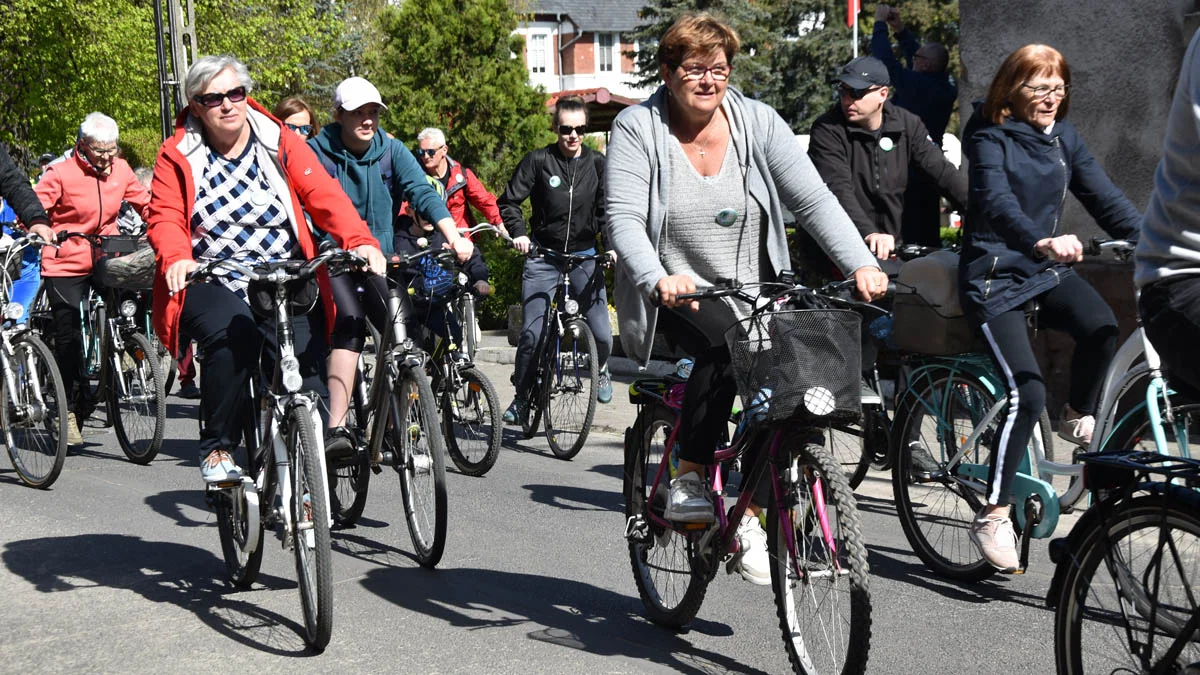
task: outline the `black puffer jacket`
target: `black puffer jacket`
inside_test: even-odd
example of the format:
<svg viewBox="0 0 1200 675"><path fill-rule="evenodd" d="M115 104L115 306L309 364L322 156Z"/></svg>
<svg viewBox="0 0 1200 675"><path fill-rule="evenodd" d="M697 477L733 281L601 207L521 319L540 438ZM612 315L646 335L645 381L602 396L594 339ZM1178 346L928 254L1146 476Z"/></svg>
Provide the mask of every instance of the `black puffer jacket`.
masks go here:
<svg viewBox="0 0 1200 675"><path fill-rule="evenodd" d="M562 154L555 143L531 152L522 159L498 203L504 223L512 237L527 236L542 246L561 251L575 252L595 248L598 234L602 232L605 221L604 156L584 146L580 158L568 160ZM530 228L526 225L520 206L527 198L531 200L532 210Z"/></svg>
<svg viewBox="0 0 1200 675"><path fill-rule="evenodd" d="M36 224L49 224L49 220L44 209L29 183L29 178L15 163L4 146L0 143L0 196L5 199L26 227Z"/></svg>
<svg viewBox="0 0 1200 675"><path fill-rule="evenodd" d="M970 188L959 273L963 307L976 322L983 323L1056 287L1064 276L1074 273L1070 266L1041 257L1034 248L1041 239L1066 234L1061 218L1068 190L1075 195L1098 224L1113 237L1135 239L1142 215L1113 183L1089 151L1072 123L1059 120L1047 134L1011 117L1001 124L988 123L977 110L965 129Z"/></svg>

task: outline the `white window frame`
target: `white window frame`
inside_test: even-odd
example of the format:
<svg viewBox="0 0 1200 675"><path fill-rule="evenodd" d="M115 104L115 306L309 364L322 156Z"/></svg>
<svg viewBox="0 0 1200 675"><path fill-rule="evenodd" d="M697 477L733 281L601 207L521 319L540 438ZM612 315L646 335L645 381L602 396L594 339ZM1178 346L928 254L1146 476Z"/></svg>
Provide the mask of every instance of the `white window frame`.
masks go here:
<svg viewBox="0 0 1200 675"><path fill-rule="evenodd" d="M603 33L596 33L595 41L596 63L596 73L610 73L619 72L619 47L620 43L618 33L605 32ZM603 45L601 40L605 36L610 42L607 46Z"/></svg>
<svg viewBox="0 0 1200 675"><path fill-rule="evenodd" d="M532 32L527 35L527 66L531 74L549 74L549 61L550 35L544 32Z"/></svg>

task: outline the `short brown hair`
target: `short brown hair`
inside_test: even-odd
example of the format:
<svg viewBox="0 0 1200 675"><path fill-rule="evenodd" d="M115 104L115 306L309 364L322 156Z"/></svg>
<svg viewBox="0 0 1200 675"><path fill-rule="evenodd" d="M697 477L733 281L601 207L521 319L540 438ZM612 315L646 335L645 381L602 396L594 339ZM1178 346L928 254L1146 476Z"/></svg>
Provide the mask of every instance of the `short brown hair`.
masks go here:
<svg viewBox="0 0 1200 675"><path fill-rule="evenodd" d="M723 51L729 64L732 65L736 54L740 49L740 39L736 31L730 26L707 13L685 13L679 17L661 37L658 47L658 63L673 68L678 67L689 53L706 54L719 48Z"/></svg>
<svg viewBox="0 0 1200 675"><path fill-rule="evenodd" d="M1040 44L1028 44L1013 52L1005 59L991 83L981 111L985 118L996 124L1000 124L1013 114L1012 100L1023 84L1031 78L1040 75L1048 76L1059 75L1063 80L1065 85L1070 86L1070 70L1066 60L1061 53L1052 47ZM1069 106L1069 97L1062 99L1055 117L1056 121L1066 117Z"/></svg>
<svg viewBox="0 0 1200 675"><path fill-rule="evenodd" d="M313 110L302 98L293 96L282 100L273 108L272 115L281 121L291 116L300 112L307 112L311 121L312 129L308 137L309 138L315 137L320 127Z"/></svg>
<svg viewBox="0 0 1200 675"><path fill-rule="evenodd" d="M583 111L585 119L585 126L590 124L590 116L586 102L582 97L576 95L560 98L556 103L553 119L553 124L556 128L560 122L560 114L564 112Z"/></svg>

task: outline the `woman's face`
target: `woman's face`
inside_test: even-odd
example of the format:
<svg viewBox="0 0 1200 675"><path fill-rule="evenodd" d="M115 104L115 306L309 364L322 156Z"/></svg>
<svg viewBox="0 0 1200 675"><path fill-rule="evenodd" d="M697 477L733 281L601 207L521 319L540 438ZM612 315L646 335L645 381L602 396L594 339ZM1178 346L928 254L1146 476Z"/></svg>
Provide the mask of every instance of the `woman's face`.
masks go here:
<svg viewBox="0 0 1200 675"><path fill-rule="evenodd" d="M369 145L379 128L379 117L381 110L381 105L374 103L368 103L354 110L338 110L336 116L337 120L342 126L342 140L344 145L348 146Z"/></svg>
<svg viewBox="0 0 1200 675"><path fill-rule="evenodd" d="M555 130L557 137L557 143L560 150L565 157L575 157L581 154L583 133L582 129L586 128L587 121L586 112L579 110L561 111L557 116L557 124ZM569 133L562 133L565 128Z"/></svg>
<svg viewBox="0 0 1200 675"><path fill-rule="evenodd" d="M1014 116L1040 129L1048 127L1055 119L1058 109L1068 93L1063 79L1059 74L1044 74L1031 77L1019 86L1012 106Z"/></svg>
<svg viewBox="0 0 1200 675"><path fill-rule="evenodd" d="M247 100L244 96L244 88L233 69L225 69L210 81L201 94L224 94L233 90L238 90L243 93L239 102L231 101L228 96L222 96L219 103L212 107L208 107L194 100L190 103L193 113L208 131L224 135L235 135L241 133L246 124L247 110Z"/></svg>
<svg viewBox="0 0 1200 675"><path fill-rule="evenodd" d="M312 119L307 111L302 110L289 116L283 120L286 127L301 137L306 139L311 136ZM302 129L305 127L309 128L307 133Z"/></svg>
<svg viewBox="0 0 1200 675"><path fill-rule="evenodd" d="M711 114L719 109L725 94L731 69L723 50L718 48L706 53L689 52L679 66L673 67L665 64L660 68L660 73L673 98L685 111L700 114Z"/></svg>

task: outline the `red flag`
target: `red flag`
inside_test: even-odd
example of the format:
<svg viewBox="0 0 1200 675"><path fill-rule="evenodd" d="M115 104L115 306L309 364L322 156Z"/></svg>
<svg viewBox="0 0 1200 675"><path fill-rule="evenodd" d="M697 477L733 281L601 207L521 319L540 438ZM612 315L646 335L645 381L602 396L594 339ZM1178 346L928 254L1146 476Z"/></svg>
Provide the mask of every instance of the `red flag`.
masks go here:
<svg viewBox="0 0 1200 675"><path fill-rule="evenodd" d="M859 0L848 0L846 23L847 27L853 27L857 20L857 16L861 7Z"/></svg>

